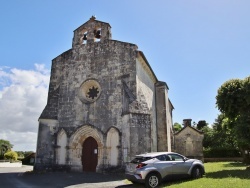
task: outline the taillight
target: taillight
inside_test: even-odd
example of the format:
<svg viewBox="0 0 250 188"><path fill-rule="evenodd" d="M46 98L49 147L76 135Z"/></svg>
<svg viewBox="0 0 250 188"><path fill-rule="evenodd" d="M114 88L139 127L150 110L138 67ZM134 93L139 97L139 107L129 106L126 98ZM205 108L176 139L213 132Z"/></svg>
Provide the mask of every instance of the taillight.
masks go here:
<svg viewBox="0 0 250 188"><path fill-rule="evenodd" d="M135 167L137 168L141 168L147 165L148 164L140 163Z"/></svg>

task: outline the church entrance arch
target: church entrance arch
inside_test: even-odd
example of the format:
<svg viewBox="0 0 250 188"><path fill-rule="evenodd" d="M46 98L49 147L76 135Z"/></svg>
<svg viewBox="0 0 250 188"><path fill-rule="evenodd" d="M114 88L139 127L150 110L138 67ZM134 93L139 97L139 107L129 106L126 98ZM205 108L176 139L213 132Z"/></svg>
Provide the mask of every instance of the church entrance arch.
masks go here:
<svg viewBox="0 0 250 188"><path fill-rule="evenodd" d="M80 127L70 136L69 140L68 151L69 159L68 159L72 169L76 171L94 171L99 172L101 171L100 166L104 165L103 164L103 146L104 148L103 140L103 133L99 131L94 127L90 125L85 125L81 127ZM94 164L92 161L91 163L92 157L90 157L87 159L84 158L87 150L91 148L92 152L96 152L96 153L95 157L98 158L94 160ZM90 163L94 166L90 167L86 167L86 165L91 165L89 164ZM98 150L93 150L96 149Z"/></svg>
<svg viewBox="0 0 250 188"><path fill-rule="evenodd" d="M98 163L98 145L96 140L92 137L88 137L83 143L82 150L82 161L83 171L95 172L96 171L96 167Z"/></svg>

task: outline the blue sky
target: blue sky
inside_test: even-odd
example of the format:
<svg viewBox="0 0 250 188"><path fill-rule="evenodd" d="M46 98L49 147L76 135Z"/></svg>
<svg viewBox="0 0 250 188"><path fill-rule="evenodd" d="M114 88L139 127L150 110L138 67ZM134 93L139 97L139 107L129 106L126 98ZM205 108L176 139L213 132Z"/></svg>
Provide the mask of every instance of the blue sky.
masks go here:
<svg viewBox="0 0 250 188"><path fill-rule="evenodd" d="M238 78L242 79L250 75L250 0L136 0L113 0L93 1L87 0L83 1L77 0L39 0L35 1L29 0L12 0L1 2L0 11L0 21L1 25L0 34L0 105L1 109L0 116L0 138L11 140L17 150L35 150L38 123L37 120L46 103L51 60L72 47L73 31L95 14L98 20L110 23L112 30L112 39L137 44L139 49L143 52L159 80L167 82L169 89L169 96L175 108L173 112L173 121L181 123L183 119L190 118L194 121L206 120L209 124L213 123L219 113L216 107L215 100L218 88L226 81L233 78ZM25 143L21 140L26 137L28 132L30 140ZM14 119L12 114L19 117Z"/></svg>

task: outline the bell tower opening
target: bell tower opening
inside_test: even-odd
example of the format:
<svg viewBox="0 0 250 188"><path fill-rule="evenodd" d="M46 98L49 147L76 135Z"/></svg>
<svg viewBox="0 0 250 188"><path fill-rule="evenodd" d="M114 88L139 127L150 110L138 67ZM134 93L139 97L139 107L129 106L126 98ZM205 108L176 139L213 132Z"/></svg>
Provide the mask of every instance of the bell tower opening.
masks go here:
<svg viewBox="0 0 250 188"><path fill-rule="evenodd" d="M94 38L95 36L94 40L95 42L99 42L101 39L101 28L97 28L99 29L95 29L94 32Z"/></svg>
<svg viewBox="0 0 250 188"><path fill-rule="evenodd" d="M88 32L86 32L88 31L84 32L84 37L83 35L82 42L83 44L87 44L87 36Z"/></svg>
<svg viewBox="0 0 250 188"><path fill-rule="evenodd" d="M92 16L88 21L79 27L75 30L74 31L74 36L72 46L74 49L75 47L77 48L83 44L87 44L89 42L99 42L103 41L107 39L112 39L111 28L111 26L107 23L96 20L96 17Z"/></svg>

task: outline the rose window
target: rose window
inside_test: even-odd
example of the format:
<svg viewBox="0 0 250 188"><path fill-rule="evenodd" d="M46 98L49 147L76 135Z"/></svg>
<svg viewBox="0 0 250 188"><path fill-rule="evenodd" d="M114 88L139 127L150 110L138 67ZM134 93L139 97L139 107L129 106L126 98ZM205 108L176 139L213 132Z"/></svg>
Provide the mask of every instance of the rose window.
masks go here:
<svg viewBox="0 0 250 188"><path fill-rule="evenodd" d="M99 97L101 93L101 88L99 84L96 80L90 79L91 80L86 80L80 87L79 89L78 96L81 101L85 103L90 103L96 101Z"/></svg>

